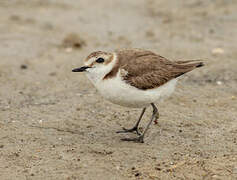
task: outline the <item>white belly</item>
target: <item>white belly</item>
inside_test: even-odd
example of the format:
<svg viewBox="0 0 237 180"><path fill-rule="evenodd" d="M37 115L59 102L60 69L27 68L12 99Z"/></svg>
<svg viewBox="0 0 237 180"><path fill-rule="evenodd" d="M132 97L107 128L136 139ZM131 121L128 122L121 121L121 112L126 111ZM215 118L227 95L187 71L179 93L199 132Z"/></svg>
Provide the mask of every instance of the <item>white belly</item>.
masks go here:
<svg viewBox="0 0 237 180"><path fill-rule="evenodd" d="M161 86L157 88L146 90L140 90L134 87L127 84L126 82L122 81L121 77L119 76L120 72L116 77L110 79L102 80L94 84L95 86L99 91L102 96L113 103L123 106L128 107L138 108L145 107L149 105L156 102L164 99L171 95L171 94L174 90L177 80L178 79L174 79Z"/></svg>

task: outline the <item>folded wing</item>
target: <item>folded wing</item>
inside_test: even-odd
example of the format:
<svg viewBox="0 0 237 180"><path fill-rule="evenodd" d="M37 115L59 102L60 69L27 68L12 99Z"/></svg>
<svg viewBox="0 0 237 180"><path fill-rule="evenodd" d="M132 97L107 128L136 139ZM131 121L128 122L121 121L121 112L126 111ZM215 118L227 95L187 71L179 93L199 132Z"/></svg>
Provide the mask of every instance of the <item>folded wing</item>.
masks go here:
<svg viewBox="0 0 237 180"><path fill-rule="evenodd" d="M203 66L202 62L198 60L178 61L171 61L165 58L150 51L141 50L137 49L136 50L125 50L117 52L118 56L119 64L120 69L122 69L126 71L122 77L126 82L135 87L143 90L152 89L160 86L164 84L172 79L176 78L196 68Z"/></svg>

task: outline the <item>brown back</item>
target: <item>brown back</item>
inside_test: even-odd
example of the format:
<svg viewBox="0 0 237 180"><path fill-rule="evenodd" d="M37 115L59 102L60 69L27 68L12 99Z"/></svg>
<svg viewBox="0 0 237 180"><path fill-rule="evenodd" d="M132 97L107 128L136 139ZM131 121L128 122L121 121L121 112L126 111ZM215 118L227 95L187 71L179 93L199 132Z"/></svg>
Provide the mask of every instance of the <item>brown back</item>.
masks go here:
<svg viewBox="0 0 237 180"><path fill-rule="evenodd" d="M119 68L123 69L129 73L123 75L122 79L131 85L135 87L143 90L155 88L160 86L164 84L170 80L180 76L198 67L204 66L202 62L193 60L185 61L178 61L174 62L167 59L150 51L137 49L133 49L129 50L123 50L117 51L118 61L112 71L105 76L104 79L113 77L118 73Z"/></svg>

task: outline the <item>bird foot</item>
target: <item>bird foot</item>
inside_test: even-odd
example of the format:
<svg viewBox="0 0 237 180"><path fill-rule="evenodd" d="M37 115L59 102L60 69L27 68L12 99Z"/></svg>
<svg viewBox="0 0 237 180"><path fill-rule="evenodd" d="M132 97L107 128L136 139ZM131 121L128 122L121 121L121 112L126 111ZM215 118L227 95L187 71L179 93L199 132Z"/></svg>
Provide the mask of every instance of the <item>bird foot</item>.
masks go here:
<svg viewBox="0 0 237 180"><path fill-rule="evenodd" d="M137 127L134 127L130 129L123 128L123 130L115 132L118 133L131 133L135 131L138 135L141 135L140 132L139 132Z"/></svg>

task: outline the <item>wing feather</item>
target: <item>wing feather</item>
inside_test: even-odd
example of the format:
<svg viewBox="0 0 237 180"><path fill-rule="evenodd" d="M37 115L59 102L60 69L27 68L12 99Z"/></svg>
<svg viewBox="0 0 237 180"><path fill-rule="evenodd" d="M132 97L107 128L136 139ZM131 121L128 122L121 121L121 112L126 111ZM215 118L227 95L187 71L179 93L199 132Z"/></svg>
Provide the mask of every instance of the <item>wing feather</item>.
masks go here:
<svg viewBox="0 0 237 180"><path fill-rule="evenodd" d="M165 58L150 51L143 50L137 49L133 49L129 50L125 50L117 51L118 59L118 63L116 67L118 72L118 68L123 69L128 73L122 75L123 80L124 80L131 85L135 87L143 90L152 89L160 86L164 84L172 79L176 78L198 67L204 66L202 62L194 60L184 61L171 61Z"/></svg>

